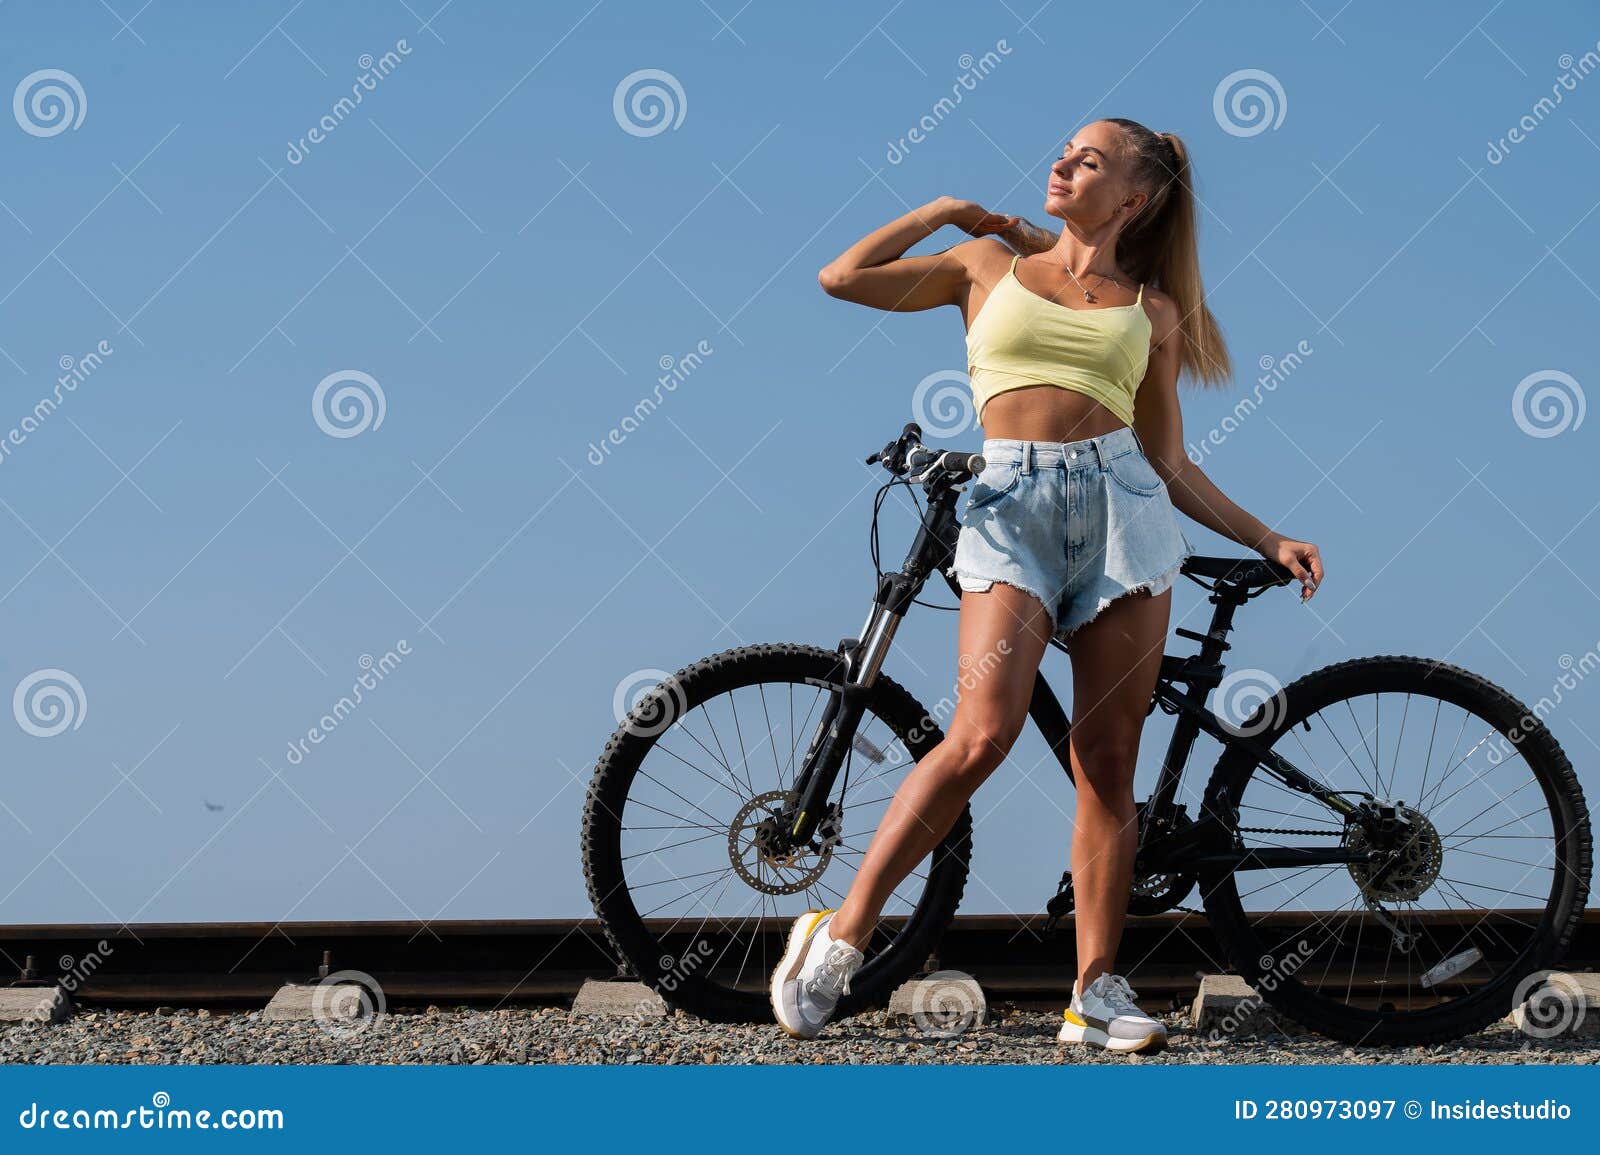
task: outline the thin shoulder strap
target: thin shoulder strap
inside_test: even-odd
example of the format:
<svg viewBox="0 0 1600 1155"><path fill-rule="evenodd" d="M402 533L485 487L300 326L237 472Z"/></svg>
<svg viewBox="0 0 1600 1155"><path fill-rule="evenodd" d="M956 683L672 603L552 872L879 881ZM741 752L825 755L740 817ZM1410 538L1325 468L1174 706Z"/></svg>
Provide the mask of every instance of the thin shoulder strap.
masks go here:
<svg viewBox="0 0 1600 1155"><path fill-rule="evenodd" d="M1009 271L1012 276L1014 276L1015 265L1020 258L1020 253L1014 255Z"/></svg>
<svg viewBox="0 0 1600 1155"><path fill-rule="evenodd" d="M1142 303L1142 296L1144 285L1145 284L1141 283L1138 290L1135 303L1138 304Z"/></svg>

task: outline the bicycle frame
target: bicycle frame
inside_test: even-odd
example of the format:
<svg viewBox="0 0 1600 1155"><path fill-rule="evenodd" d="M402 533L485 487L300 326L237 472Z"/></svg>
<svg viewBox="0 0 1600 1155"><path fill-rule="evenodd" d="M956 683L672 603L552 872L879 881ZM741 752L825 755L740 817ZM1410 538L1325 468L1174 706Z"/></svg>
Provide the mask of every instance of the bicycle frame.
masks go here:
<svg viewBox="0 0 1600 1155"><path fill-rule="evenodd" d="M1205 704L1208 693L1224 678L1223 656L1236 609L1252 595L1244 585L1219 579L1212 585L1193 579L1209 590L1214 608L1209 628L1203 633L1177 628L1176 634L1200 643L1198 654L1163 656L1151 705L1177 717L1152 796L1143 807L1137 871L1178 874L1203 868L1225 870L1274 868L1375 860L1376 852L1355 852L1340 847L1235 849L1237 811L1187 820L1176 798L1181 774L1202 731L1227 746L1245 751L1286 787L1314 796L1342 817L1364 819L1367 807L1333 793L1278 754L1228 726ZM961 587L946 571L953 558L959 526L954 509L960 486L933 486L929 492L929 505L901 570L882 574L867 618L858 634L839 642L840 665L834 677L817 683L832 691L796 777L792 804L777 824L791 846L806 846L827 814L829 794L849 752L867 695L883 664L901 620L930 577L939 572L959 599ZM1069 751L1071 722L1041 668L1034 684L1028 712L1070 781L1074 781ZM1050 644L1067 651L1059 638Z"/></svg>

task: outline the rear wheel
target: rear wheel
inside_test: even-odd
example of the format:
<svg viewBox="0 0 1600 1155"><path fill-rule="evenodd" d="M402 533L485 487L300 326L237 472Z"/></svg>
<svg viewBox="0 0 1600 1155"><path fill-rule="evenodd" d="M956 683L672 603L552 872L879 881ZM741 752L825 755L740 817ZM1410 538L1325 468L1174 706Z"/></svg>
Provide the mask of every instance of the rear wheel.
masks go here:
<svg viewBox="0 0 1600 1155"><path fill-rule="evenodd" d="M837 908L902 777L944 735L910 693L881 674L870 690L847 764L834 786L830 811L808 853L774 855L763 849L760 826L783 806L840 673L840 654L804 645L755 645L720 653L679 671L643 696L608 742L597 764L584 807L583 856L589 894L611 944L639 977L671 1004L714 1021L746 1022L770 1019L767 985L792 919L809 909ZM926 960L953 916L964 888L971 845L971 811L964 808L953 829L893 894L840 1009L841 1016L882 1002Z"/></svg>
<svg viewBox="0 0 1600 1155"><path fill-rule="evenodd" d="M1310 673L1264 702L1238 728L1352 802L1365 795L1392 809L1393 832L1374 835L1307 794L1290 789L1236 746L1227 747L1207 788L1206 812L1233 819L1236 849L1342 846L1383 852L1379 862L1254 869L1200 878L1206 911L1232 966L1273 1006L1312 1029L1351 1043L1419 1043L1452 1039L1482 1029L1520 1003L1559 961L1583 914L1592 863L1591 834L1583 794L1569 761L1542 722L1505 690L1459 667L1418 658L1385 656L1344 662Z"/></svg>

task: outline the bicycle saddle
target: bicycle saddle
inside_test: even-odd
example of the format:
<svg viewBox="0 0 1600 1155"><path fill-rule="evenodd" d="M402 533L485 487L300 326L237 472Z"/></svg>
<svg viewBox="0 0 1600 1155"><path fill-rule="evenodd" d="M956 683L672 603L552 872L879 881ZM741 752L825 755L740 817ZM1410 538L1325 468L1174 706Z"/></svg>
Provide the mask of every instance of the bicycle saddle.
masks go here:
<svg viewBox="0 0 1600 1155"><path fill-rule="evenodd" d="M1294 580L1292 572L1286 567L1263 558L1245 558L1202 556L1195 555L1186 559L1181 567L1184 574L1227 582L1247 588L1264 587L1286 584Z"/></svg>

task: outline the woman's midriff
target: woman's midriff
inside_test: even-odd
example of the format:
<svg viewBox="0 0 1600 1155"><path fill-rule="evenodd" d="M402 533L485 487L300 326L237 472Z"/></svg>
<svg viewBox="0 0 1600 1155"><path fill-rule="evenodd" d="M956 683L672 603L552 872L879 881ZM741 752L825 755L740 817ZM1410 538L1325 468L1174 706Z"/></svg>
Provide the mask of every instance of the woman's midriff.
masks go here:
<svg viewBox="0 0 1600 1155"><path fill-rule="evenodd" d="M1006 391L991 398L982 412L982 424L985 437L1050 442L1067 442L1097 437L1124 427L1124 422L1099 402L1082 393L1051 385L1036 385Z"/></svg>

